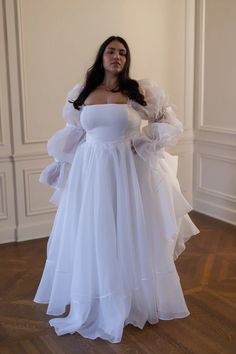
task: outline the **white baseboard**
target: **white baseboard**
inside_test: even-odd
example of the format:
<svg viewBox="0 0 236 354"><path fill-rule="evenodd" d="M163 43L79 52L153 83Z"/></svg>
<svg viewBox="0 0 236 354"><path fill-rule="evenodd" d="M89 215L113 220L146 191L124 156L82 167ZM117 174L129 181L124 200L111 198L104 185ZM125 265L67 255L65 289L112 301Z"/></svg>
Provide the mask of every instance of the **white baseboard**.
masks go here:
<svg viewBox="0 0 236 354"><path fill-rule="evenodd" d="M16 240L16 233L15 226L7 226L9 227L1 228L0 229L0 244L10 243L11 242L15 242Z"/></svg>
<svg viewBox="0 0 236 354"><path fill-rule="evenodd" d="M236 210L217 204L209 202L199 198L194 198L193 205L194 210L212 217L223 221L231 224L236 225Z"/></svg>
<svg viewBox="0 0 236 354"><path fill-rule="evenodd" d="M17 228L16 237L17 242L19 242L29 240L44 238L49 236L52 228L53 222L53 220L46 223L34 224L21 225Z"/></svg>

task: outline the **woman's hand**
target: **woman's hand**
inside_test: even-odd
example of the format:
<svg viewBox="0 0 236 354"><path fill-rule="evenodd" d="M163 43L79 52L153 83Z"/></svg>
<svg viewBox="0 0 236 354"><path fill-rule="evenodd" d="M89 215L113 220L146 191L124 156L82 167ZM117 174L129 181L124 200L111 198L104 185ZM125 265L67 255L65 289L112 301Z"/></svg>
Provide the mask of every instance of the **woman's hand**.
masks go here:
<svg viewBox="0 0 236 354"><path fill-rule="evenodd" d="M137 153L133 144L132 139L131 142L131 149L134 154L138 154Z"/></svg>

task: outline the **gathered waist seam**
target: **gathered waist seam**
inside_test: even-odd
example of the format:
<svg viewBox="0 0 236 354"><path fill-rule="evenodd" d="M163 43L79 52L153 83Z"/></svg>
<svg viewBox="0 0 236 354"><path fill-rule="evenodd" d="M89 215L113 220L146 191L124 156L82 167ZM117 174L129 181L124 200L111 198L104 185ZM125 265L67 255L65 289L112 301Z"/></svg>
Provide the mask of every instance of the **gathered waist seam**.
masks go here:
<svg viewBox="0 0 236 354"><path fill-rule="evenodd" d="M97 139L89 136L87 134L86 138L86 142L88 143L97 144L97 143L102 144L116 144L123 143L127 141L131 140L132 137L131 136L127 137L128 136L119 137L118 139L108 140Z"/></svg>

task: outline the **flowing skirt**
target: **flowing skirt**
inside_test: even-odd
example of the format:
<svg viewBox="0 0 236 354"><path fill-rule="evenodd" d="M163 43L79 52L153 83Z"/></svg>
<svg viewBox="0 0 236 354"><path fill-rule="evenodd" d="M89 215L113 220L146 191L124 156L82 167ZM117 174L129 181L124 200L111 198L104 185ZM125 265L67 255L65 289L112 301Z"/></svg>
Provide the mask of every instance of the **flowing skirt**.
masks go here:
<svg viewBox="0 0 236 354"><path fill-rule="evenodd" d="M69 316L50 319L50 325L54 327L58 335L77 332L87 338L94 339L99 337L114 343L121 342L124 325L131 324L142 329L147 320L151 324L157 323L159 319L167 320L189 316L189 312L185 302L178 274L174 262L185 247L185 242L193 235L199 232L188 216L191 207L181 193L176 175L177 158L165 153L163 159L157 158L155 163L150 164L133 153L130 148L130 141L110 142L92 142L86 141L77 149L67 182L57 212L47 246L47 259L41 281L34 300L35 302L48 304L47 314L57 316L65 313L66 305L70 305Z"/></svg>

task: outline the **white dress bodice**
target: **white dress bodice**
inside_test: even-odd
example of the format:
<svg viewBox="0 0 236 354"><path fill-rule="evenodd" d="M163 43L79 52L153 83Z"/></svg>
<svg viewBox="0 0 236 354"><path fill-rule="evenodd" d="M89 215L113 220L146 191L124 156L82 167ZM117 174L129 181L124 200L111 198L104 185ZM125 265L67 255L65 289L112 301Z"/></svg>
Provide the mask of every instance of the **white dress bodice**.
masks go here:
<svg viewBox="0 0 236 354"><path fill-rule="evenodd" d="M83 128L86 132L86 141L102 141L106 142L111 141L121 141L130 138L140 130L141 119L138 113L128 104L104 104L84 105L81 112L80 121Z"/></svg>

